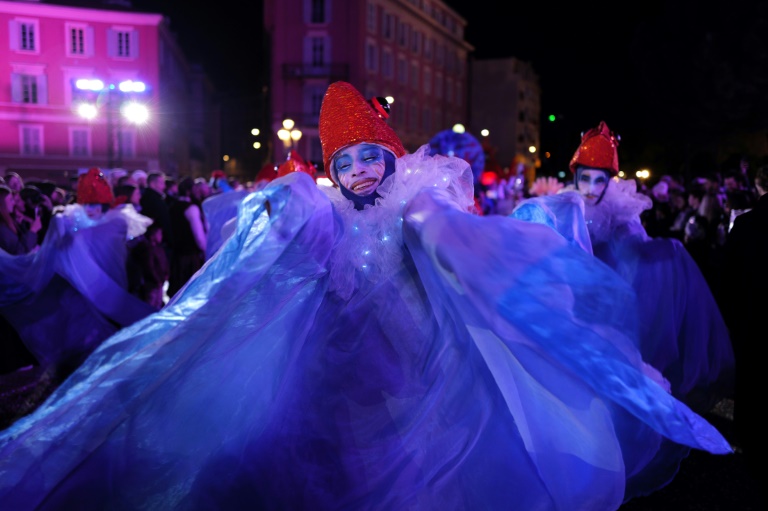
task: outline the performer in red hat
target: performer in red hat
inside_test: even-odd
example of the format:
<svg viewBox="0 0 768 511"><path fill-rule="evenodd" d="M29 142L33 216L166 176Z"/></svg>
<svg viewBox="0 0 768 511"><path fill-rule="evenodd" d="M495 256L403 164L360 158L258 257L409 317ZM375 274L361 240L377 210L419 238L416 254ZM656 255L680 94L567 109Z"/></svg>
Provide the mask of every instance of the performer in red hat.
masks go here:
<svg viewBox="0 0 768 511"><path fill-rule="evenodd" d="M709 285L693 259L683 245L676 238L650 238L642 224L640 214L653 205L650 197L637 191L635 179L618 179L619 163L617 148L619 137L609 130L604 121L599 126L586 132L570 163L577 187L585 201L585 215L594 253L632 284L637 294L636 306L640 317L640 345L644 360L660 370L670 381L674 395L702 413L708 411L718 400L732 395L734 362L729 334Z"/></svg>
<svg viewBox="0 0 768 511"><path fill-rule="evenodd" d="M82 205L89 217L95 220L98 219L111 208L115 200L112 188L105 176L98 167L92 167L87 172L80 175L78 179L76 202Z"/></svg>
<svg viewBox="0 0 768 511"><path fill-rule="evenodd" d="M669 383L671 394L701 414L706 413L721 400L732 396L734 388L734 357L728 330L706 280L685 247L675 238L650 238L641 222L640 214L652 206L651 198L637 191L635 180L619 178L618 135L611 131L605 122L585 132L570 162L570 169L576 181L561 194L528 200L512 214L519 218L533 219L534 205L542 205L542 211L555 212L554 219L537 220L556 228L605 263L632 286L635 294L629 302L616 304L617 308L633 311L638 317L638 345L644 360L662 373ZM688 455L688 450L667 441L627 482L628 497L647 494L650 488L663 486L677 471L681 460ZM574 214L564 206L577 200L583 215Z"/></svg>
<svg viewBox="0 0 768 511"><path fill-rule="evenodd" d="M383 104L367 100L348 82L335 82L328 87L319 116L325 170L337 186L320 186L305 172L290 172L245 198L239 208L235 232L161 312L109 339L39 411L0 434L0 508L59 507L85 499L95 508L358 509L402 510L527 509L613 510L622 505L628 469L623 459L653 451L661 438L715 453L732 452L724 437L660 386L660 375L642 362L616 304L629 299L632 290L616 274L547 227L508 218L474 215L473 172L464 159L430 154L428 144L409 154L386 122Z"/></svg>

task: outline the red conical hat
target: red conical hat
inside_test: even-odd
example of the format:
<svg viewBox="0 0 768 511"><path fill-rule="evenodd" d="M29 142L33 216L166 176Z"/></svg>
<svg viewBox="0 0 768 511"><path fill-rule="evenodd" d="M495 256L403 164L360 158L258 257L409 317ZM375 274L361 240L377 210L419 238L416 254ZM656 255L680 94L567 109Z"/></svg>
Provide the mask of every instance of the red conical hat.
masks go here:
<svg viewBox="0 0 768 511"><path fill-rule="evenodd" d="M292 172L304 172L310 175L314 179L316 176L316 168L311 163L306 161L295 151L291 150L288 155L288 159L278 167L277 177L281 177Z"/></svg>
<svg viewBox="0 0 768 511"><path fill-rule="evenodd" d="M617 148L619 143L619 137L612 133L605 122L601 121L598 127L592 129L586 132L582 137L581 144L574 154L569 165L571 172L575 173L578 165L609 171L612 177L618 175L619 167Z"/></svg>
<svg viewBox="0 0 768 511"><path fill-rule="evenodd" d="M98 168L94 167L89 169L86 173L80 175L78 179L77 192L77 204L112 204L114 200L112 188L102 172Z"/></svg>
<svg viewBox="0 0 768 511"><path fill-rule="evenodd" d="M401 141L394 131L385 121L386 110L368 101L349 83L339 81L331 84L328 88L321 106L319 120L319 132L323 153L323 161L326 174L332 181L331 160L336 152L346 147L361 143L370 143L380 145L398 157L405 155L406 151Z"/></svg>

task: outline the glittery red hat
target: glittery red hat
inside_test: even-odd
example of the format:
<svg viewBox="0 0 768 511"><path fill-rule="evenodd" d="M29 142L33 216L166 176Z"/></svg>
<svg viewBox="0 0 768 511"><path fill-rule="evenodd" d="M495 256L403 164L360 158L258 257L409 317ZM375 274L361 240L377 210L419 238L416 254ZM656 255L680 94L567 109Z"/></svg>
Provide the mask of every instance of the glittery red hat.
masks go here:
<svg viewBox="0 0 768 511"><path fill-rule="evenodd" d="M102 172L97 167L92 167L85 173L80 175L78 179L77 192L77 204L112 204L114 200L112 188Z"/></svg>
<svg viewBox="0 0 768 511"><path fill-rule="evenodd" d="M385 121L388 114L375 98L369 103L350 83L339 81L331 84L327 90L321 106L319 120L319 132L323 153L323 161L326 174L333 182L331 163L332 156L339 150L349 146L361 143L373 143L381 146L393 153L397 158L406 154L403 144L392 128Z"/></svg>
<svg viewBox="0 0 768 511"><path fill-rule="evenodd" d="M310 175L314 179L316 176L316 167L310 162L305 161L295 150L291 150L288 155L288 159L278 167L277 177L281 177L292 172L304 172Z"/></svg>
<svg viewBox="0 0 768 511"><path fill-rule="evenodd" d="M592 129L583 134L581 144L574 154L569 165L571 172L575 173L576 169L579 165L592 168L606 170L613 176L618 175L619 167L617 148L619 143L620 138L612 132L610 130L605 122L601 121L598 127Z"/></svg>

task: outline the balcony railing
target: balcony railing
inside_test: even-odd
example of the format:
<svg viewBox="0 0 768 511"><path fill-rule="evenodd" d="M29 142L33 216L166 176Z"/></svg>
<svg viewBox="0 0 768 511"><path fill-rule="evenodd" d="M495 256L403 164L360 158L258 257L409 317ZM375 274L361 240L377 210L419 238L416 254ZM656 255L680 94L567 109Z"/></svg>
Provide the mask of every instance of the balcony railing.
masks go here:
<svg viewBox="0 0 768 511"><path fill-rule="evenodd" d="M292 79L326 78L332 81L336 81L341 80L345 81L349 79L349 68L348 64L334 64L316 65L300 63L298 64L283 64L283 78L287 80Z"/></svg>

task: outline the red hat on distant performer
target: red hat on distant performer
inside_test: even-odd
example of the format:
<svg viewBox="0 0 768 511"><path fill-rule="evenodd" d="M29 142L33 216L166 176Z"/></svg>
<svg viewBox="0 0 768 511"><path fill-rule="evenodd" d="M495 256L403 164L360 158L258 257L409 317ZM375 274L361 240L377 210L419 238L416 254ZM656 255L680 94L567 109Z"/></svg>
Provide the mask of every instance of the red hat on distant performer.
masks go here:
<svg viewBox="0 0 768 511"><path fill-rule="evenodd" d="M92 167L85 173L80 175L78 179L77 192L77 204L107 204L112 205L114 201L114 196L112 188L104 175L99 168Z"/></svg>
<svg viewBox="0 0 768 511"><path fill-rule="evenodd" d="M608 171L612 177L618 175L619 167L617 148L621 137L616 135L610 130L605 122L601 121L598 127L592 129L583 134L580 146L573 155L569 165L571 172L575 174L578 166L582 166Z"/></svg>
<svg viewBox="0 0 768 511"><path fill-rule="evenodd" d="M314 179L317 173L315 166L310 162L304 160L295 150L290 150L287 160L278 167L277 177L281 177L292 172L303 172L309 174Z"/></svg>
<svg viewBox="0 0 768 511"><path fill-rule="evenodd" d="M394 131L385 121L388 115L386 106L377 98L367 101L350 83L339 81L331 84L328 88L321 106L319 120L319 132L323 153L323 161L326 174L335 183L331 166L331 161L334 154L341 149L361 143L378 144L398 157L405 155L406 151L401 141Z"/></svg>

